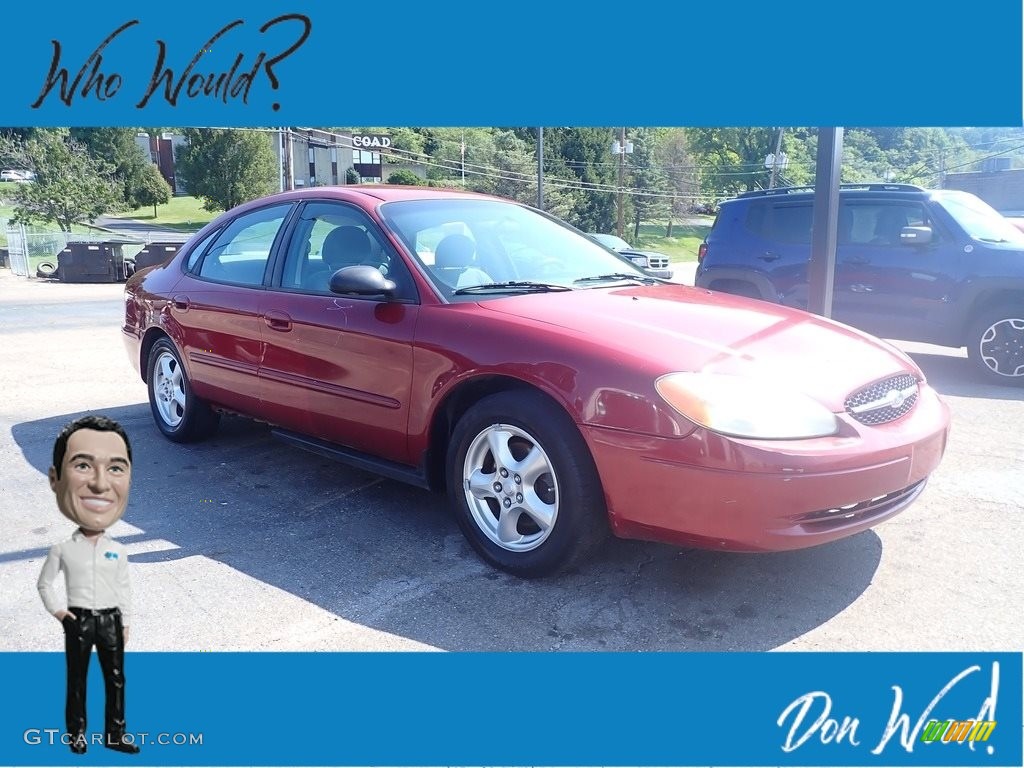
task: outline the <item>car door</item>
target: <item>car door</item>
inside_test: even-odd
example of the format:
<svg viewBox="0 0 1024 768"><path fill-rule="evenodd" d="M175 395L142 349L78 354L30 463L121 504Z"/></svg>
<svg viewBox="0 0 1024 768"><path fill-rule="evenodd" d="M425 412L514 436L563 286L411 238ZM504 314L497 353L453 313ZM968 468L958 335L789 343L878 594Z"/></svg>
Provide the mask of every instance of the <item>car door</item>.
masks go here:
<svg viewBox="0 0 1024 768"><path fill-rule="evenodd" d="M749 239L745 252L740 255L744 264L766 280L758 280L759 285L770 285L775 295L764 297L797 308L806 309L808 304L808 266L810 251L813 207L810 199L790 200L779 198L770 198L752 203L743 222L744 229L753 236Z"/></svg>
<svg viewBox="0 0 1024 768"><path fill-rule="evenodd" d="M185 277L176 285L172 296L171 315L178 326L178 333L194 390L199 397L250 415L257 414L259 407L258 366L263 353L260 308L272 252L293 203L268 206L244 213L219 230L208 244L201 244L187 266Z"/></svg>
<svg viewBox="0 0 1024 768"><path fill-rule="evenodd" d="M296 431L397 462L409 463L406 438L412 370L412 350L419 305L411 273L367 213L343 202L311 201L303 205L290 228L286 246L275 270L272 289L265 294L260 310L266 347L259 373L264 409L270 420ZM343 296L331 293L327 283L335 268L360 263L381 267L398 286L396 298Z"/></svg>
<svg viewBox="0 0 1024 768"><path fill-rule="evenodd" d="M877 335L890 338L913 339L928 338L937 318L941 317L954 287L949 261L949 243L920 200L895 200L849 199L841 202L833 310L836 319ZM907 226L932 228L932 241L923 245L904 242L900 232Z"/></svg>

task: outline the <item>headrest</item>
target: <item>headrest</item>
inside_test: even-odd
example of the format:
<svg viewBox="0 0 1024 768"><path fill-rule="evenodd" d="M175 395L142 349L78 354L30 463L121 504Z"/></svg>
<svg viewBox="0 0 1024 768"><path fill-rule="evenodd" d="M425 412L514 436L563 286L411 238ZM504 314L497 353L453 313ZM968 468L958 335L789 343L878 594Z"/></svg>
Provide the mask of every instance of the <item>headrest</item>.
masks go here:
<svg viewBox="0 0 1024 768"><path fill-rule="evenodd" d="M439 268L463 268L473 265L473 257L475 250L475 244L469 237L459 234L446 236L438 245L435 252L435 266Z"/></svg>

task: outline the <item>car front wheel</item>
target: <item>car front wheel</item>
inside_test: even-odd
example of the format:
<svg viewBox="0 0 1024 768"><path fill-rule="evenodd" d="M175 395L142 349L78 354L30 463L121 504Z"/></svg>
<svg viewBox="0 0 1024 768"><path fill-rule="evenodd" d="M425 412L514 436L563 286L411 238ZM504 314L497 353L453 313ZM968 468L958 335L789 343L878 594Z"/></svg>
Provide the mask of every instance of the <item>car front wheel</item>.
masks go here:
<svg viewBox="0 0 1024 768"><path fill-rule="evenodd" d="M178 353L171 341L165 337L155 342L150 352L148 383L149 399L154 420L160 431L169 439L176 442L187 442L200 440L214 433L219 423L219 415L211 409L209 405L195 395Z"/></svg>
<svg viewBox="0 0 1024 768"><path fill-rule="evenodd" d="M990 383L1024 386L1024 307L1002 306L982 313L972 324L967 341L969 357Z"/></svg>
<svg viewBox="0 0 1024 768"><path fill-rule="evenodd" d="M460 529L481 556L495 566L521 577L537 577L571 566L596 547L608 534L607 515L601 484L588 449L575 424L565 411L538 392L502 392L483 399L470 408L456 425L448 451L448 487Z"/></svg>

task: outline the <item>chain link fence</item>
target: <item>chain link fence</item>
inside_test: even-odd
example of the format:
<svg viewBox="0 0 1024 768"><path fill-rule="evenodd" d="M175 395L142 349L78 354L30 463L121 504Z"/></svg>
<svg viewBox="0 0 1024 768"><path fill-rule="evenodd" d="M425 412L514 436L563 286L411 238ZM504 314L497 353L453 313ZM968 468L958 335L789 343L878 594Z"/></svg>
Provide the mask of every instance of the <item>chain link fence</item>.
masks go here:
<svg viewBox="0 0 1024 768"><path fill-rule="evenodd" d="M6 221L2 230L6 234L9 261L13 274L24 277L49 277L55 273L58 265L58 255L71 243L94 243L119 244L125 259L132 259L147 243L168 241L168 232L149 231L133 232L130 236L108 232L84 233L70 233L58 231L42 231Z"/></svg>

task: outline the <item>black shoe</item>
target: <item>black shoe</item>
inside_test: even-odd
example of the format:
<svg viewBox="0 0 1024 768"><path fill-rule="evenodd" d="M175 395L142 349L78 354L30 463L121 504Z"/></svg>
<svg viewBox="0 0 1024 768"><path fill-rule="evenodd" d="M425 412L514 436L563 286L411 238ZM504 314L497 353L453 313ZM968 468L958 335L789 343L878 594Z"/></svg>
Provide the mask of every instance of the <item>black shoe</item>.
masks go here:
<svg viewBox="0 0 1024 768"><path fill-rule="evenodd" d="M73 754L84 754L87 750L87 741L84 734L80 733L75 734L71 734L70 743L70 749Z"/></svg>
<svg viewBox="0 0 1024 768"><path fill-rule="evenodd" d="M104 746L110 749L120 752L130 754L136 754L140 752L140 748L136 744L125 742L122 735L115 735L109 734L105 737Z"/></svg>

